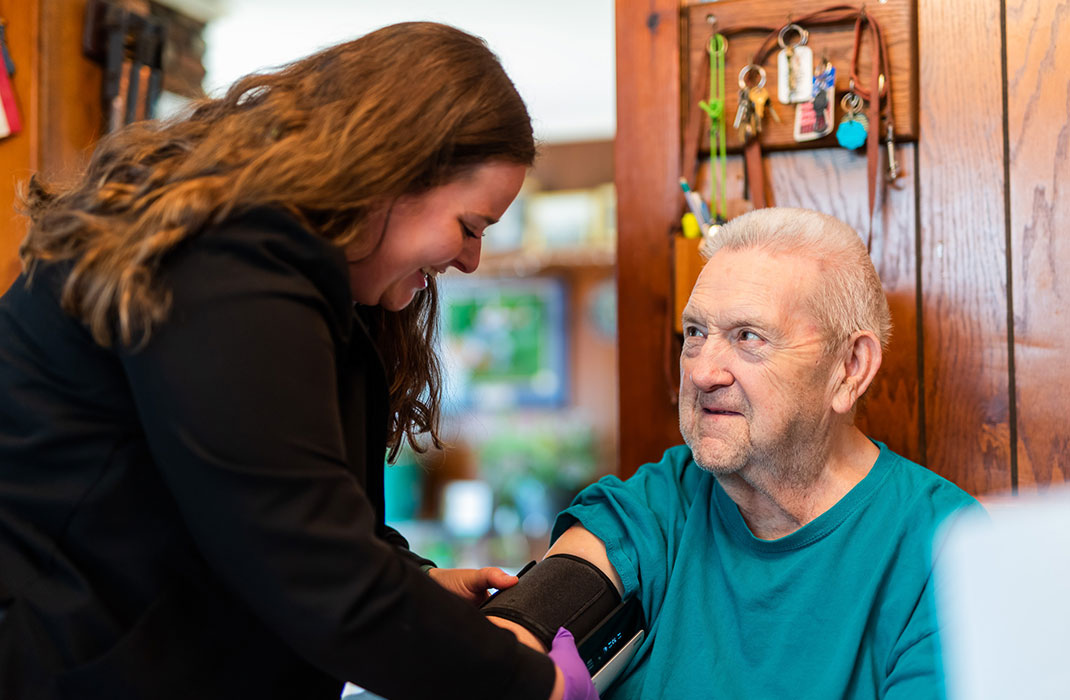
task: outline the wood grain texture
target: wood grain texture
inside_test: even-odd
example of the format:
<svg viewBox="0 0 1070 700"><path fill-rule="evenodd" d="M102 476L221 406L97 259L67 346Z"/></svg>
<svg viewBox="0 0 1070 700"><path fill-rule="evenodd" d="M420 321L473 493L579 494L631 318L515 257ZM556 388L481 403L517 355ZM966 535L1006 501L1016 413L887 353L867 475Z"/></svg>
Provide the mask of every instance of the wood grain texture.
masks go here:
<svg viewBox="0 0 1070 700"><path fill-rule="evenodd" d="M685 76L688 84L686 90L692 103L705 98L710 85L690 85L696 72L693 68L708 60L707 46L714 29L728 34L728 49L725 60L726 74L726 113L733 119L739 103L738 75L741 68L751 61L770 33L765 31L736 32L741 27L779 26L787 22L789 16L797 17L819 11L833 4L825 0L725 0L690 5L685 12L687 31L685 51L691 68ZM914 140L917 136L918 91L917 85L914 0L890 0L880 3L869 3L867 10L877 21L884 33L891 65L893 110L896 134L899 139ZM816 67L824 53L837 69L836 81L837 95L849 89L854 37L854 21L835 25L804 27L811 33L808 41ZM765 150L810 148L836 146L835 136L829 136L819 141L799 144L793 138L794 105L781 105L776 98L777 72L775 50L763 64L767 74L767 88L773 96L771 104L781 118L779 125L770 117L765 120L761 140ZM868 88L872 49L867 35L860 50L859 65L860 83ZM727 146L736 150L742 146L736 130L729 128ZM708 135L703 134L702 149L708 151ZM836 118L842 115L842 107L836 102Z"/></svg>
<svg viewBox="0 0 1070 700"><path fill-rule="evenodd" d="M0 0L0 15L9 23L8 38L17 68L14 83L25 127L20 134L0 141L0 240L0 291L6 290L21 270L16 250L26 230L26 220L14 212L15 189L38 170L50 177L69 177L81 169L89 150L99 135L102 113L100 103L100 68L81 55L81 35L85 0Z"/></svg>
<svg viewBox="0 0 1070 700"><path fill-rule="evenodd" d="M915 461L923 459L920 437L920 407L916 297L916 267L914 173L907 172L892 185L882 184L873 221L871 255L884 287L892 313L893 327L892 341L883 358L881 369L867 393L857 413L858 426L868 435L887 444L893 450ZM837 148L802 152L773 154L767 157L771 186L779 205L814 209L834 216L849 224L865 239L869 233L866 158L862 155ZM913 164L913 145L899 146L897 156L900 162Z"/></svg>
<svg viewBox="0 0 1070 700"><path fill-rule="evenodd" d="M617 124L615 174L618 196L618 332L621 430L620 473L626 477L643 463L660 458L664 449L681 441L673 397L676 348L671 346L672 275L672 230L680 211L679 166L680 83L679 10L677 0L620 0L616 3L617 89Z"/></svg>
<svg viewBox="0 0 1070 700"><path fill-rule="evenodd" d="M103 109L101 102L102 71L100 66L84 56L81 49L86 0L37 0L40 4L43 30L41 38L41 94L43 118L41 125L41 162L39 166L46 178L71 177L83 168L95 143L102 133Z"/></svg>
<svg viewBox="0 0 1070 700"><path fill-rule="evenodd" d="M996 0L964 4L955 0L929 0L919 4L921 114L919 154L922 311L924 342L924 413L927 466L976 495L1011 488L1009 433L1009 387L1003 154L1000 3Z"/></svg>
<svg viewBox="0 0 1070 700"><path fill-rule="evenodd" d="M23 126L22 132L0 140L0 293L5 292L20 272L17 250L25 231L25 221L14 211L18 182L25 180L39 165L40 117L38 106L38 90L40 86L38 44L40 15L37 1L23 0L0 0L0 15L7 23L7 40L16 69L12 82Z"/></svg>
<svg viewBox="0 0 1070 700"><path fill-rule="evenodd" d="M896 329L880 375L859 415L859 424L869 433L982 497L1018 486L1027 492L1070 480L1070 398L1059 391L1067 373L1062 360L1070 346L1070 328L1065 317L1070 288L1061 273L1070 259L1070 243L1064 240L1070 218L1070 3L1066 0L1007 0L1004 18L999 0L965 4L947 0L918 3L919 144L900 148L899 159L908 172L895 191L886 191L874 225L873 256L889 297ZM816 207L865 230L865 166L862 158L837 150L767 154L764 166L776 204ZM655 306L641 305L631 323L661 324ZM630 421L622 415L622 440L646 419L648 411L635 411ZM653 249L651 240L641 252L629 251L632 242L621 241L621 256L643 257ZM657 346L641 350L649 366L661 362ZM737 164L728 197L739 197L742 187ZM1000 25L1006 20L1007 65L1002 64ZM661 167L656 157L617 169ZM620 314L622 327L633 312L622 297ZM617 79L622 87L632 81L623 65ZM622 383L635 380L628 367L621 366ZM660 296L673 287L668 281L653 293ZM658 406L653 420L670 420ZM621 333L622 357L631 338ZM1004 174L1004 136L1007 140L1007 178ZM661 240L661 231L646 230L645 235ZM665 207L657 197L650 208ZM1003 111L1005 86L1009 111Z"/></svg>
<svg viewBox="0 0 1070 700"><path fill-rule="evenodd" d="M1066 392L1067 352L1070 347L1070 284L1065 271L1070 258L1070 239L1066 238L1070 220L1070 1L1019 0L1006 3L1007 46L1010 232L1014 311L1014 351L1018 473L1018 487L1021 492L1043 490L1054 483L1070 481L1070 393Z"/></svg>

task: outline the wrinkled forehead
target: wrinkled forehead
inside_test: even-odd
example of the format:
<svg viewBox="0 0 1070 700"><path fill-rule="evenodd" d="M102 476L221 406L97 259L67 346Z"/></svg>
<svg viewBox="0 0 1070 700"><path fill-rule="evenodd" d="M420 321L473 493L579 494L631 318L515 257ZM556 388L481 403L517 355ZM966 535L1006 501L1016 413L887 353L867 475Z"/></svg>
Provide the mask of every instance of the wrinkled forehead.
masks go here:
<svg viewBox="0 0 1070 700"><path fill-rule="evenodd" d="M754 317L770 320L787 320L800 316L812 318L810 303L820 284L821 268L820 262L810 256L750 248L741 250L719 250L704 266L694 287L688 303L689 313L712 317Z"/></svg>

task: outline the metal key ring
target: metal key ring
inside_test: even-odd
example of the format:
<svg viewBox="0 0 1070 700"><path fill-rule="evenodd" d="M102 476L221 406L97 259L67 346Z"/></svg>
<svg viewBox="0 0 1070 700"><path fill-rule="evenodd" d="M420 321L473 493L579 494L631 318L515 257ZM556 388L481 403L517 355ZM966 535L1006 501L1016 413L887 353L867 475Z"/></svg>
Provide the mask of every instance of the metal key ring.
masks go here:
<svg viewBox="0 0 1070 700"><path fill-rule="evenodd" d="M797 24L792 23L784 26L779 32L777 41L779 46L783 49L789 48L785 41L785 36L792 31L796 32L798 39L796 43L791 45L791 48L806 44L808 40L808 31L804 28Z"/></svg>
<svg viewBox="0 0 1070 700"><path fill-rule="evenodd" d="M852 113L857 113L861 111L863 106L863 101L860 96L852 92L846 92L841 99L841 106L845 112Z"/></svg>
<svg viewBox="0 0 1070 700"><path fill-rule="evenodd" d="M761 66L753 63L745 65L741 70L738 77L738 84L741 89L755 89L762 88L766 83L766 70ZM758 74L759 78L757 83L753 85L749 84L747 78L755 72Z"/></svg>

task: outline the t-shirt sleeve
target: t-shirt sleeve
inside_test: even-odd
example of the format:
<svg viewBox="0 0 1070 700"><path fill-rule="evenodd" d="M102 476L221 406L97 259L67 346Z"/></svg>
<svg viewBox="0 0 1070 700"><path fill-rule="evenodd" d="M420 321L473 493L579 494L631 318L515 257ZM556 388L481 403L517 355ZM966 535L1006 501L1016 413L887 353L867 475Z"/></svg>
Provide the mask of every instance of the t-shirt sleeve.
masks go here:
<svg viewBox="0 0 1070 700"><path fill-rule="evenodd" d="M556 539L573 524L578 522L605 544L609 560L621 578L626 597L638 594L648 615L659 607L664 595L690 499L686 481L697 469L686 470L691 451L685 445L667 450L660 462L643 465L626 482L614 476L607 476L582 491L568 508L559 515L553 530L552 539Z"/></svg>
<svg viewBox="0 0 1070 700"><path fill-rule="evenodd" d="M940 644L940 630L936 590L937 580L933 574L933 563L940 553L934 549L936 535L942 523L954 514L967 511L985 512L978 502L965 492L942 479L937 481L929 480L923 488L916 488L912 494L917 515L917 526L924 534L924 565L928 573L917 601L892 650L882 688L881 697L887 700L943 700L946 696L946 684Z"/></svg>
<svg viewBox="0 0 1070 700"><path fill-rule="evenodd" d="M243 600L266 625L312 663L340 680L351 680L386 697L418 697L436 687L463 690L467 697L547 698L553 682L553 666L546 657L518 644L511 634L486 622L474 608L441 588L376 533L373 506L348 466L337 386L337 314L327 292L294 266L318 241L303 243L290 232L243 231L255 244L221 233L218 241L203 241L169 265L167 278L173 298L171 315L141 350L123 353L123 363L152 456L197 548L221 582Z"/></svg>
<svg viewBox="0 0 1070 700"><path fill-rule="evenodd" d="M933 591L933 580L930 576L925 586L918 604L905 629L894 649L887 675L884 680L881 695L886 700L944 700L946 693Z"/></svg>

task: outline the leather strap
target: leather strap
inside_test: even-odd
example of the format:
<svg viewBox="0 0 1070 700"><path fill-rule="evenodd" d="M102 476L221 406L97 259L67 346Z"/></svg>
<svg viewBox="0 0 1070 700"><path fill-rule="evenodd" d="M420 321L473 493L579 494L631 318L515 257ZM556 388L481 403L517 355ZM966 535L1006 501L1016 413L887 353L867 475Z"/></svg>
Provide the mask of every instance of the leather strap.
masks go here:
<svg viewBox="0 0 1070 700"><path fill-rule="evenodd" d="M744 148L744 158L750 199L755 208L763 208L771 205L771 202L767 202L764 179L764 171L760 141L758 137L754 137L747 142Z"/></svg>
<svg viewBox="0 0 1070 700"><path fill-rule="evenodd" d="M867 248L871 246L872 221L875 205L877 173L879 166L880 115L882 98L886 104L886 118L891 121L891 71L888 65L887 52L882 32L877 22L862 9L859 13L855 23L855 34L851 78L853 91L868 102L869 131L867 137L867 168L869 211L869 236L867 236ZM871 75L868 89L862 85L858 77L858 63L862 39L863 23L868 27L872 45ZM882 74L885 80L881 85Z"/></svg>

